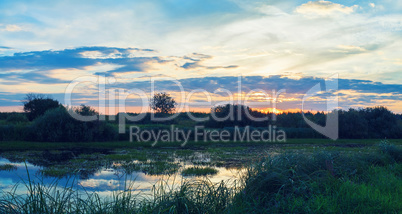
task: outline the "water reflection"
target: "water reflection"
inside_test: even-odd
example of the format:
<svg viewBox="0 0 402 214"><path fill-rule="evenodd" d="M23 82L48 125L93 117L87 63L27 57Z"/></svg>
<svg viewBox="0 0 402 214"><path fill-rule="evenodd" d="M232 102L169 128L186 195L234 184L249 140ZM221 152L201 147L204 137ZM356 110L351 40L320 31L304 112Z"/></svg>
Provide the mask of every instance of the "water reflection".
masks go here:
<svg viewBox="0 0 402 214"><path fill-rule="evenodd" d="M21 162L11 161L4 158L0 158L0 164L13 164L17 166L17 169L12 171L0 171L0 190L4 192L14 191L18 194L26 194L27 189L24 183L28 181L28 176L33 181L42 183L46 185L52 185L56 180L59 186L73 186L81 191L96 192L101 196L109 196L113 191L122 190L129 187L137 192L146 194L151 193L153 185L162 180L165 185L174 186L178 186L186 179L199 179L194 176L185 176L181 175L181 171L186 168L198 165L208 165L210 158L202 154L192 154L191 159L179 158L169 158L173 162L152 160L140 161L136 160L132 161L86 161L77 164L82 167L78 170L70 170L75 167L68 167L73 162L56 162L52 165L47 160L45 166L38 165L38 161L28 162ZM218 170L218 174L206 176L214 183L235 178L243 170L235 168L230 169L222 167L213 166ZM17 188L13 189L17 183Z"/></svg>

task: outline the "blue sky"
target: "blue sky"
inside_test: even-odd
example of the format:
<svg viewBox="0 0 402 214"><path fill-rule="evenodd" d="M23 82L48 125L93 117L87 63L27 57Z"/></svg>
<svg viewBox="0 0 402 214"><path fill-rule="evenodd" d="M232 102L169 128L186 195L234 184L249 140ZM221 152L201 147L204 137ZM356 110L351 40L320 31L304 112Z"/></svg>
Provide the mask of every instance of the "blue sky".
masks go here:
<svg viewBox="0 0 402 214"><path fill-rule="evenodd" d="M386 0L378 1L289 1L235 0L219 1L207 0L191 1L157 0L113 1L0 1L0 111L20 110L22 96L28 92L51 94L62 102L68 83L81 76L102 76L114 78L116 83L107 85L107 88L130 89L137 86L146 89L151 77L159 79L158 90L171 92L175 97L177 92L166 84L166 78L174 78L186 85L185 89L187 94L196 86L200 89L226 89L234 92L237 76L243 76L243 89L247 92L254 90L256 85L265 90L286 88L279 109L299 109L302 95L313 84L335 74L339 74L339 103L342 108L384 105L396 112L402 112L402 2ZM74 104L88 104L96 106L96 86L82 85L76 91ZM224 95L210 91L215 102L226 101ZM130 104L139 106L139 100L132 96ZM194 100L205 100L202 94L196 94ZM192 107L197 107L197 102L190 101ZM311 105L318 110L323 110L319 105Z"/></svg>

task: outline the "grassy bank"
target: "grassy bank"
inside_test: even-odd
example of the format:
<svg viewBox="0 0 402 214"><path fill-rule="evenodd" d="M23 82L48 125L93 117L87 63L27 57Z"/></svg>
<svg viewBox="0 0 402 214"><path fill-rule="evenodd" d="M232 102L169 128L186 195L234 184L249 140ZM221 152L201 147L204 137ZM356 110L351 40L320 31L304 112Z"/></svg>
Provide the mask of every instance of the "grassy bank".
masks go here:
<svg viewBox="0 0 402 214"><path fill-rule="evenodd" d="M336 141L325 139L288 139L285 143L265 142L215 142L209 141L205 142L201 141L195 142L189 142L184 146L182 146L182 142L160 142L152 146L153 142L129 142L125 141L105 142L50 142L38 142L16 141L0 141L0 151L25 151L29 150L33 151L38 150L50 150L54 149L61 150L82 149L103 150L110 150L124 148L173 148L188 149L204 147L218 147L251 146L266 146L275 145L279 146L284 145L316 145L335 146L352 147L376 145L378 143L378 139L340 139ZM397 145L402 145L402 139L392 139L391 142Z"/></svg>
<svg viewBox="0 0 402 214"><path fill-rule="evenodd" d="M234 184L224 182L213 184L207 180L185 181L179 186L173 188L162 181L155 185L151 196L136 194L129 184L124 191L118 191L108 198L102 198L96 193L78 193L74 187L59 187L55 185L45 185L29 181L25 183L28 190L27 195L16 195L12 193L3 193L0 202L0 213L7 213L268 213L386 213L399 213L402 209L402 203L400 199L402 192L402 152L400 148L383 141L376 149L369 153L361 153L357 152L341 153L334 151L299 152L285 153L262 157L259 162L250 166L246 174Z"/></svg>

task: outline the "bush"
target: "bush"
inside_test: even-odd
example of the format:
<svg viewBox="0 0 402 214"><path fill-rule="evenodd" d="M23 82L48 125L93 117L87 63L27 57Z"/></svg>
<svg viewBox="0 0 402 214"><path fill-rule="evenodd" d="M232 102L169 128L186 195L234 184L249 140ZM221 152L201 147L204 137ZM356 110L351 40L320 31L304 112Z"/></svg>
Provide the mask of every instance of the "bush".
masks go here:
<svg viewBox="0 0 402 214"><path fill-rule="evenodd" d="M37 141L56 142L78 142L101 141L106 141L115 140L117 137L117 131L111 125L99 120L87 122L79 121L71 117L67 110L63 107L59 107L48 111L42 116L36 119L30 128L34 130L33 135L33 140Z"/></svg>
<svg viewBox="0 0 402 214"><path fill-rule="evenodd" d="M6 122L9 123L15 123L13 124L19 123L23 123L28 122L28 119L25 114L21 113L17 113L15 112L11 114L7 117Z"/></svg>
<svg viewBox="0 0 402 214"><path fill-rule="evenodd" d="M0 141L14 140L16 140L11 138L13 137L9 134L12 133L14 129L14 125L1 125L0 128Z"/></svg>
<svg viewBox="0 0 402 214"><path fill-rule="evenodd" d="M29 126L23 123L20 123L16 124L12 124L4 125L0 125L0 141L13 141L26 140L29 133Z"/></svg>
<svg viewBox="0 0 402 214"><path fill-rule="evenodd" d="M401 162L402 160L402 149L397 147L397 146L391 144L386 140L384 140L380 142L379 147L382 153L384 153L390 156L393 160L397 162Z"/></svg>

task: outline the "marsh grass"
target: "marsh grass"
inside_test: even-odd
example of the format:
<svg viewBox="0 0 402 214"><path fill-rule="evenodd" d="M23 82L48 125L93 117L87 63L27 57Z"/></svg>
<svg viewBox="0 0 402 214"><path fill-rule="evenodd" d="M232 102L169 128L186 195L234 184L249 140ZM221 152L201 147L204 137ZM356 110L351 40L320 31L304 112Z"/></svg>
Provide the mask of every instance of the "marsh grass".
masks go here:
<svg viewBox="0 0 402 214"><path fill-rule="evenodd" d="M52 166L44 168L39 171L43 176L48 177L53 177L60 178L68 176L68 175L73 173L72 170L66 167L57 167Z"/></svg>
<svg viewBox="0 0 402 214"><path fill-rule="evenodd" d="M221 183L215 184L207 180L197 181L192 182L185 180L178 183L167 180L161 180L153 186L151 195L147 195L136 191L134 187L135 182L126 179L123 189L115 191L108 197L101 197L97 192L77 191L81 188L76 186L73 178L63 186L58 185L57 180L49 184L45 184L40 181L36 182L28 176L28 180L16 185L10 192L3 192L0 201L0 213L41 213L45 214L56 213L155 213L217 213L223 211L228 205L235 192L232 188L228 188L229 184L222 181ZM27 190L27 195L17 195L16 191L19 185L23 185Z"/></svg>
<svg viewBox="0 0 402 214"><path fill-rule="evenodd" d="M218 170L214 168L210 167L201 167L195 166L197 167L190 167L183 170L182 171L182 175L187 176L198 176L213 175L218 173Z"/></svg>
<svg viewBox="0 0 402 214"><path fill-rule="evenodd" d="M258 162L249 167L244 175L234 182L225 182L213 183L207 179L183 180L179 183L162 180L153 186L151 195L138 193L129 179L122 190L116 191L109 197L103 198L95 192L77 191L77 187L70 185L60 186L55 182L49 185L33 181L29 178L24 184L27 190L27 195L18 195L13 191L3 193L0 202L0 213L399 213L402 209L402 202L399 198L402 194L402 165L399 156L401 151L399 147L394 147L381 143L377 150L369 153L350 152L344 154L336 151L288 152L265 156Z"/></svg>
<svg viewBox="0 0 402 214"><path fill-rule="evenodd" d="M399 213L402 209L402 202L399 198L402 193L402 164L397 158L402 152L398 147L387 144L386 150L381 142L378 150L371 153L359 153L353 152L342 154L335 151L322 151L311 153L283 153L279 155L265 157L254 167L249 169L245 179L244 187L241 193L236 195L232 205L237 211L247 213L378 213Z"/></svg>

